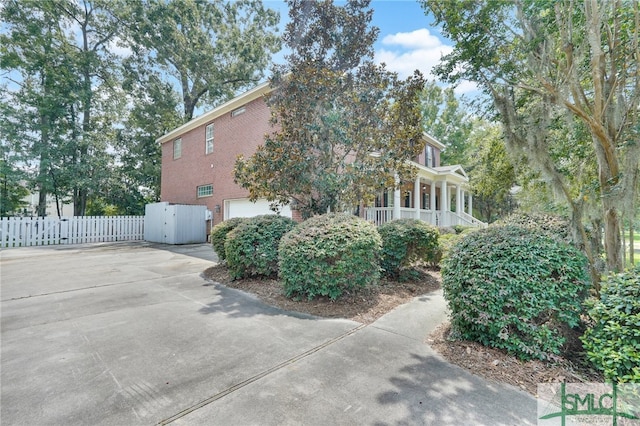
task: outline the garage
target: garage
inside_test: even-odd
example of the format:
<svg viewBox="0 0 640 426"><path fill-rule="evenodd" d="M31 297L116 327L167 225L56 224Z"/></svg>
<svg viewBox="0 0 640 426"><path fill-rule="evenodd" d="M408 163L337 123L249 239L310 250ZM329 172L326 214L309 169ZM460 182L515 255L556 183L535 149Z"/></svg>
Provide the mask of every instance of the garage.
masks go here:
<svg viewBox="0 0 640 426"><path fill-rule="evenodd" d="M237 217L251 217L264 214L275 214L270 208L270 202L263 199L252 202L247 198L241 199L225 200L224 204L225 206L225 219ZM292 217L290 206L285 206L280 211L280 215L288 217Z"/></svg>

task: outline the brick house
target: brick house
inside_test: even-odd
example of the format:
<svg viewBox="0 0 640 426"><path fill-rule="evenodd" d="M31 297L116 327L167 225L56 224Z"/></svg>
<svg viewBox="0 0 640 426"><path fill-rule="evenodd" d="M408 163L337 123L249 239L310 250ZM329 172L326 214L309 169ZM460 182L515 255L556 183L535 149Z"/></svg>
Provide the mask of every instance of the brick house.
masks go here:
<svg viewBox="0 0 640 426"><path fill-rule="evenodd" d="M233 168L238 155L251 156L264 140L264 135L272 130L269 120L270 113L263 96L270 91L269 83L264 83L192 120L156 140L162 146L161 201L180 204L205 205L212 214L213 225L233 217L248 217L272 212L268 200L258 200L255 204L248 200L248 191L234 183ZM483 226L483 223L472 217L472 197L468 189L468 177L460 165L440 166L440 152L445 146L425 133L425 150L412 162L419 172L414 182L405 182L399 188L381 192L377 198L374 206L367 206L362 213L365 218L379 224L395 218L418 218L438 226L464 225ZM298 219L298 212L288 206L282 206L280 214Z"/></svg>

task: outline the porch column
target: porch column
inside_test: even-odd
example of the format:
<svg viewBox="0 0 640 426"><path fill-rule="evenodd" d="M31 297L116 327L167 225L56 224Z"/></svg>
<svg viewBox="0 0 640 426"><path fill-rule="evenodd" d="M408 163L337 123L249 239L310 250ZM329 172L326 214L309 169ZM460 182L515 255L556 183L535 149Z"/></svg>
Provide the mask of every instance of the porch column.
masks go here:
<svg viewBox="0 0 640 426"><path fill-rule="evenodd" d="M473 216L472 212L473 204L473 198L472 193L469 193L468 196L468 214L471 216Z"/></svg>
<svg viewBox="0 0 640 426"><path fill-rule="evenodd" d="M460 185L456 185L456 214L460 214L462 210L462 190Z"/></svg>
<svg viewBox="0 0 640 426"><path fill-rule="evenodd" d="M420 177L416 177L416 179L414 183L414 209L415 219L420 219L421 197L420 181Z"/></svg>
<svg viewBox="0 0 640 426"><path fill-rule="evenodd" d="M444 212L448 211L449 207L447 184L447 182L443 181L441 185L441 206L440 210Z"/></svg>
<svg viewBox="0 0 640 426"><path fill-rule="evenodd" d="M429 209L429 210L433 211L434 216L435 218L436 202L436 190L435 181L431 181L430 188Z"/></svg>
<svg viewBox="0 0 640 426"><path fill-rule="evenodd" d="M399 177L396 173L395 178L394 198L393 211L393 218L391 219L398 219L401 217L400 206L401 201L400 186L400 182Z"/></svg>

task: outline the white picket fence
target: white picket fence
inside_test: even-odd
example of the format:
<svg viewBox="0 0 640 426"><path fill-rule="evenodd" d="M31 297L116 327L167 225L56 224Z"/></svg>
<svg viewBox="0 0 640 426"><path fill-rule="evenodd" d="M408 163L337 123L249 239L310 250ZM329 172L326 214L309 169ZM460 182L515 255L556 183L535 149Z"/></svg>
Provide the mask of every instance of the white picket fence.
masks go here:
<svg viewBox="0 0 640 426"><path fill-rule="evenodd" d="M34 246L62 244L78 244L85 243L142 240L144 236L144 216L117 216L105 217L81 216L63 218L42 217L36 218L22 217L0 218L0 248L11 247Z"/></svg>

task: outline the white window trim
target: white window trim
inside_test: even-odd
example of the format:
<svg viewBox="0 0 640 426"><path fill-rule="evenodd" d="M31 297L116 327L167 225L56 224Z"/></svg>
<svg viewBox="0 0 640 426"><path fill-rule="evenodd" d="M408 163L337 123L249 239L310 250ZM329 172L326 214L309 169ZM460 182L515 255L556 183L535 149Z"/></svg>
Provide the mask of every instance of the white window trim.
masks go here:
<svg viewBox="0 0 640 426"><path fill-rule="evenodd" d="M209 197L213 195L213 185L211 184L207 184L203 185L197 186L196 191L197 198L200 198ZM201 189L205 189L203 188L210 188L210 193L208 190L207 193L201 193Z"/></svg>
<svg viewBox="0 0 640 426"><path fill-rule="evenodd" d="M243 106L236 109L231 112L231 117L235 117L242 114L246 112L246 108L247 107Z"/></svg>
<svg viewBox="0 0 640 426"><path fill-rule="evenodd" d="M214 146L214 125L215 124L211 123L206 126L205 131L205 154L209 154L213 152ZM211 129L210 134L209 133L209 129Z"/></svg>
<svg viewBox="0 0 640 426"><path fill-rule="evenodd" d="M178 138L173 141L173 160L181 158L182 154L182 138Z"/></svg>

